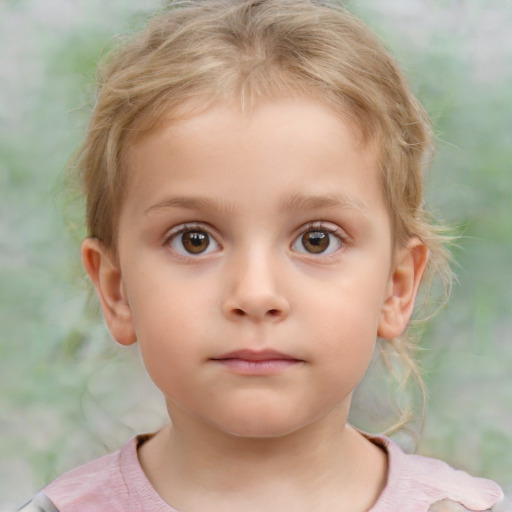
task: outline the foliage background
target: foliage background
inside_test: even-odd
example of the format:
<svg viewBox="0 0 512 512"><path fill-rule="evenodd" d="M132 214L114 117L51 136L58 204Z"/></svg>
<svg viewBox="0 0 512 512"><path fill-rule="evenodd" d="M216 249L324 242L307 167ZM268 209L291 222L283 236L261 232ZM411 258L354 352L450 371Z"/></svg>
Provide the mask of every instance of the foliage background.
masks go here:
<svg viewBox="0 0 512 512"><path fill-rule="evenodd" d="M56 475L94 457L116 449L135 432L154 430L165 420L163 403L141 368L136 352L115 347L87 299L87 287L80 276L78 243L83 233L75 205L67 205L61 190L66 163L83 136L93 95L95 63L116 34L136 29L161 4L159 0L128 2L121 0L5 0L0 5L0 55L1 283L0 510L11 510ZM458 280L449 305L428 325L422 340L421 362L426 373L430 402L419 452L441 458L470 472L495 479L510 493L512 489L512 238L512 38L512 3L504 0L353 0L347 5L380 33L404 66L414 88L434 119L439 146L427 196L430 207L463 235L454 251Z"/></svg>

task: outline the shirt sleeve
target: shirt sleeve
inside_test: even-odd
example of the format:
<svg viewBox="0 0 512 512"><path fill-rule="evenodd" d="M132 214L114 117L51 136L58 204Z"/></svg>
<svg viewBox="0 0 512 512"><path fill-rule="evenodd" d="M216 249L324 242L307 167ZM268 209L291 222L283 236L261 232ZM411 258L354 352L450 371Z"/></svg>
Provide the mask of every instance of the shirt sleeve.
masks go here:
<svg viewBox="0 0 512 512"><path fill-rule="evenodd" d="M447 499L445 499L432 504L428 510L428 512L474 512L457 502ZM508 512L512 511L512 504L508 499L504 498L491 509L481 510L476 512Z"/></svg>
<svg viewBox="0 0 512 512"><path fill-rule="evenodd" d="M34 498L22 507L18 509L18 512L60 512L58 510L50 499L42 493L38 493Z"/></svg>

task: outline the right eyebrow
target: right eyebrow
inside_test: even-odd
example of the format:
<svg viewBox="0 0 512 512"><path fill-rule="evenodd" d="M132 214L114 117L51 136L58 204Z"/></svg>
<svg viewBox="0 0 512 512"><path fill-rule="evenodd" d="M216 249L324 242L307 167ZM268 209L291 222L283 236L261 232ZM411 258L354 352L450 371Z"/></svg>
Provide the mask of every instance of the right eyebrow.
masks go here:
<svg viewBox="0 0 512 512"><path fill-rule="evenodd" d="M144 214L149 215L173 208L180 208L194 210L213 210L221 212L225 212L231 214L235 209L233 204L219 201L207 197L199 196L172 196L163 199L155 203L145 210Z"/></svg>

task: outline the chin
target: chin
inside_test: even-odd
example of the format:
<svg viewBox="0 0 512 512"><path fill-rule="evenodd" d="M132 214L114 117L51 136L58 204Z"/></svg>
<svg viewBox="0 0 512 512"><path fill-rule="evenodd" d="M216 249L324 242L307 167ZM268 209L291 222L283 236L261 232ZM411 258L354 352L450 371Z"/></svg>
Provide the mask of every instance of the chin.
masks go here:
<svg viewBox="0 0 512 512"><path fill-rule="evenodd" d="M214 426L232 436L241 438L262 439L267 439L283 437L293 433L299 430L305 426L297 421L290 422L290 416L280 415L269 415L268 412L255 416L254 414L241 417L233 417L227 418L223 421L214 424Z"/></svg>

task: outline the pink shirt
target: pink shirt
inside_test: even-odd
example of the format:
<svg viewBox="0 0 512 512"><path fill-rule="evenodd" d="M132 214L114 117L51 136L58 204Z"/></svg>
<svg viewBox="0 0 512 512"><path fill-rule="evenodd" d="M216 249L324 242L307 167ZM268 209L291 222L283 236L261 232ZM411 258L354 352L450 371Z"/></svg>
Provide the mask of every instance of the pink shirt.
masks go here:
<svg viewBox="0 0 512 512"><path fill-rule="evenodd" d="M414 455L405 454L397 444L385 437L374 437L371 441L384 447L387 451L389 464L387 485L370 512L397 512L460 511L468 509L472 511L488 511L503 498L503 493L497 484L489 480L471 477L467 473L455 470L440 460ZM53 503L59 512L91 512L98 511L121 512L177 512L158 495L144 474L137 456L137 446L148 437L140 436L130 440L120 451L100 458L65 474L48 485L43 492Z"/></svg>

